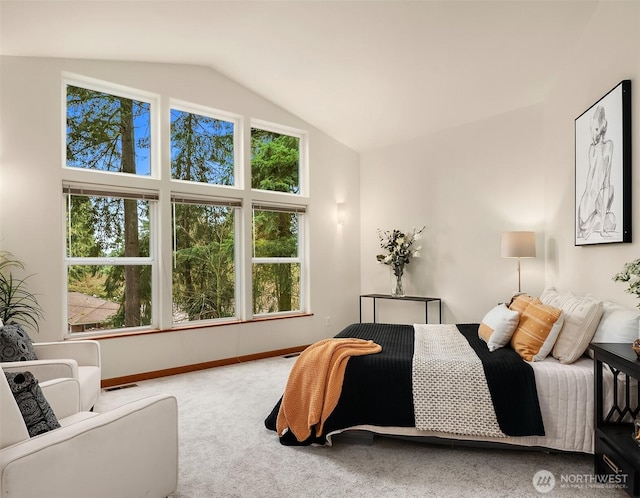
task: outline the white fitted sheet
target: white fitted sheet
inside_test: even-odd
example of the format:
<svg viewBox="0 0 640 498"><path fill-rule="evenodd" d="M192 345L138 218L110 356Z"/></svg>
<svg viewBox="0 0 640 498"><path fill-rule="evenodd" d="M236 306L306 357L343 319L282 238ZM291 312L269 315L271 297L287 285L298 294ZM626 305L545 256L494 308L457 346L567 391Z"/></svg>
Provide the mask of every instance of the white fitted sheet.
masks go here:
<svg viewBox="0 0 640 498"><path fill-rule="evenodd" d="M420 431L414 428L400 427L384 427L368 425L355 426L344 430L363 430L383 435L436 437L461 441L485 441L529 447L539 447L554 450L589 453L594 454L594 363L591 358L584 356L571 365L562 364L551 356L542 361L530 363L534 371L541 413L546 436L503 437L467 436L429 431ZM331 445L331 436L345 431L335 431L327 437ZM611 380L605 374L605 380Z"/></svg>

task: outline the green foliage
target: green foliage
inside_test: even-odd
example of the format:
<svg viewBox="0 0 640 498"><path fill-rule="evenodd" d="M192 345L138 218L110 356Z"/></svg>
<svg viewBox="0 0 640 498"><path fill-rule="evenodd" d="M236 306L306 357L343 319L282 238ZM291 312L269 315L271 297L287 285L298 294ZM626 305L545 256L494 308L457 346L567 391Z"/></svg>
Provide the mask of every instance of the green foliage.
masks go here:
<svg viewBox="0 0 640 498"><path fill-rule="evenodd" d="M625 263L621 271L617 273L612 277L614 281L621 282L626 282L627 284L626 292L640 298L640 259L636 259L632 261ZM636 306L640 308L640 303Z"/></svg>
<svg viewBox="0 0 640 498"><path fill-rule="evenodd" d="M132 153L127 148L126 141L130 138L139 153L149 148L149 104L74 86L67 86L67 111L66 148L67 166L106 171L136 173L138 164L142 165L143 157L126 157ZM134 122L141 122L136 128L140 131L134 136Z"/></svg>
<svg viewBox="0 0 640 498"><path fill-rule="evenodd" d="M252 188L256 189L292 193L299 193L299 138L252 128L251 137L252 159L251 157Z"/></svg>
<svg viewBox="0 0 640 498"><path fill-rule="evenodd" d="M144 174L145 158L141 155L149 146L149 104L109 94L72 86L67 86L67 166L134 174ZM68 240L68 254L75 257L139 257L144 250L149 251L148 232L146 245L141 245L140 224L148 223L148 206L146 202L102 196L71 196L67 215L69 223ZM85 281L107 273L101 297L116 298L121 305L118 316L123 315L122 322L125 326L136 326L146 322L145 312L150 316L150 282L146 287L139 267L113 265L95 266L74 266L69 269L69 289L76 287L75 282Z"/></svg>
<svg viewBox="0 0 640 498"><path fill-rule="evenodd" d="M295 310L300 309L300 263L279 263L277 264L255 264L253 268L253 314L261 314Z"/></svg>
<svg viewBox="0 0 640 498"><path fill-rule="evenodd" d="M173 273L173 301L178 315L186 314L189 320L203 320L235 316L234 210L230 208L204 205L176 204L174 223L176 230L175 262Z"/></svg>
<svg viewBox="0 0 640 498"><path fill-rule="evenodd" d="M213 319L236 316L235 209L203 204L176 204L174 214L175 238L172 299L176 321ZM146 174L141 168L150 145L148 104L100 92L69 86L67 90L67 166L123 173ZM70 195L68 213L68 255L74 257L115 258L149 256L151 241L148 202L125 200L114 197ZM229 122L178 110L171 110L171 173L173 179L221 185L234 185L234 124ZM119 312L104 327L116 328L151 324L151 265L119 265L105 260L104 264L73 265L69 268L68 289L114 301L120 304ZM253 128L251 136L253 188L299 194L299 138ZM259 312L299 309L300 264L286 262L254 266L254 308ZM255 250L262 257L296 257L298 249L298 215L260 211L254 220Z"/></svg>
<svg viewBox="0 0 640 498"><path fill-rule="evenodd" d="M254 128L251 132L252 162L252 187L257 189L291 193L299 193L299 154L300 142L298 138ZM287 263L277 264L255 264L253 271L253 313L266 313L299 309L299 265ZM254 210L254 257L296 257L298 253L298 216L293 213L274 212Z"/></svg>
<svg viewBox="0 0 640 498"><path fill-rule="evenodd" d="M254 265L253 276L253 313L268 313L278 311L288 311L299 308L299 301L295 301L299 294L299 290L295 291L299 284L299 264L284 263L268 264L258 263ZM274 211L254 210L254 256L258 258L290 258L298 256L298 214Z"/></svg>
<svg viewBox="0 0 640 498"><path fill-rule="evenodd" d="M225 121L181 111L171 110L172 178L182 180L224 185L234 185L234 145L233 124Z"/></svg>
<svg viewBox="0 0 640 498"><path fill-rule="evenodd" d="M26 286L26 281L32 275L22 278L16 278L11 270L17 268L24 270L24 265L19 261L14 259L10 252L0 252L0 318L4 324L18 323L33 328L37 331L39 331L38 319L43 318L43 312L37 300L36 295L31 293Z"/></svg>

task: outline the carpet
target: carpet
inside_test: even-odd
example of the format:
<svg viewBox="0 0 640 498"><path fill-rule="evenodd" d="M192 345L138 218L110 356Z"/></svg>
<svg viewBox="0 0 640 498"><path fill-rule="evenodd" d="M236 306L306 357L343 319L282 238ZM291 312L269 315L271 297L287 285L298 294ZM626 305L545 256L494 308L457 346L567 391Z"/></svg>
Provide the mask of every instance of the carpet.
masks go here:
<svg viewBox="0 0 640 498"><path fill-rule="evenodd" d="M151 394L166 393L175 395L178 399L180 444L178 490L171 498L250 497L448 497L590 497L625 497L625 491L588 482L593 469L593 456L580 454L556 454L519 450L486 449L426 444L376 436L372 445L337 443L330 447L289 447L280 445L276 434L266 429L263 422L283 392L294 358L277 357L140 382L130 388L103 392L95 408L98 413ZM534 488L534 475L537 484L542 493Z"/></svg>

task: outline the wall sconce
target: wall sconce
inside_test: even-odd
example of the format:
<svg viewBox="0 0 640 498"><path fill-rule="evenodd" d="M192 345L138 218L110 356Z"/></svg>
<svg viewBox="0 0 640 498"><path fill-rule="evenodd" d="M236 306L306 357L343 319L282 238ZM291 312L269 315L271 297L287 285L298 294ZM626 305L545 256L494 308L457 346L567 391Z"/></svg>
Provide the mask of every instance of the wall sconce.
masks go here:
<svg viewBox="0 0 640 498"><path fill-rule="evenodd" d="M340 226L344 225L345 220L346 216L346 210L345 203L343 202L338 202L336 205L336 218L338 226Z"/></svg>
<svg viewBox="0 0 640 498"><path fill-rule="evenodd" d="M514 232L503 232L501 239L501 256L505 258L517 258L518 284L518 292L521 293L521 273L520 258L531 258L536 256L536 252L535 233L526 231L516 231Z"/></svg>

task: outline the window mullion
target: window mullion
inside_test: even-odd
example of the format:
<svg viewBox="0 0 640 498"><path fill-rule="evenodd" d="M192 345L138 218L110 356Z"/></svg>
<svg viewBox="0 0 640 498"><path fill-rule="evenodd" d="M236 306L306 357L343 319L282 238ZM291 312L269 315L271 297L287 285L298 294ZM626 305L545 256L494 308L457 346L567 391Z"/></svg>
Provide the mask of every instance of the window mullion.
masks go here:
<svg viewBox="0 0 640 498"><path fill-rule="evenodd" d="M258 264L270 264L291 263L301 263L302 259L298 257L254 257L252 259L253 263Z"/></svg>

